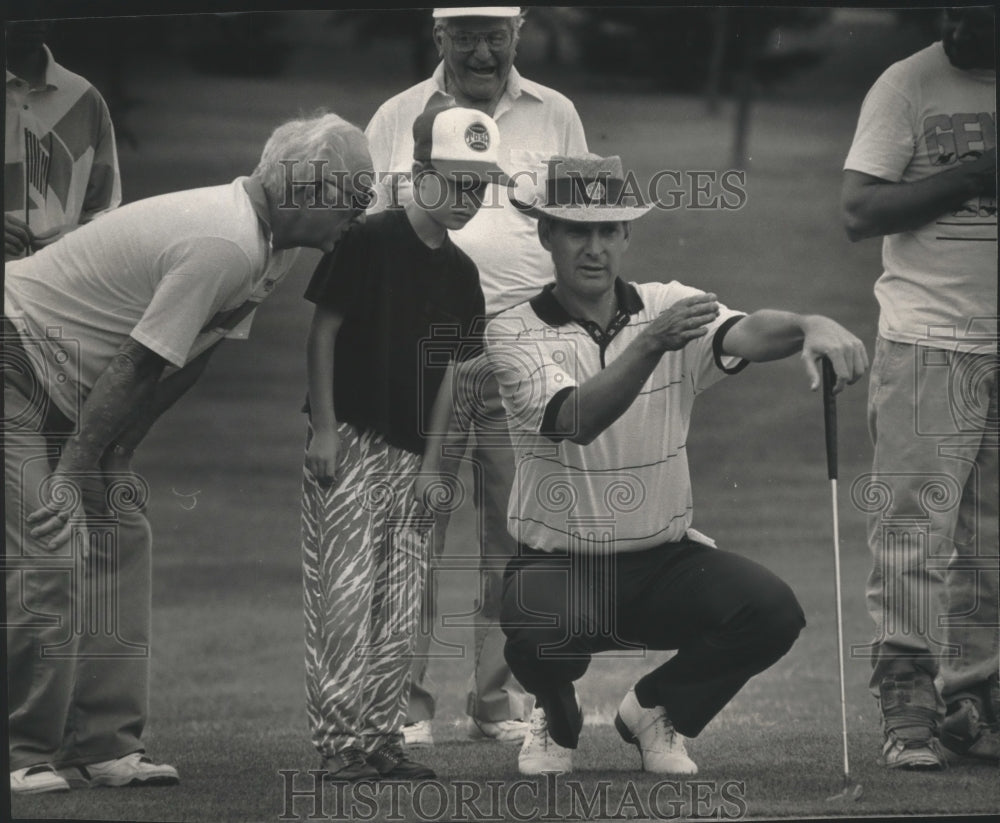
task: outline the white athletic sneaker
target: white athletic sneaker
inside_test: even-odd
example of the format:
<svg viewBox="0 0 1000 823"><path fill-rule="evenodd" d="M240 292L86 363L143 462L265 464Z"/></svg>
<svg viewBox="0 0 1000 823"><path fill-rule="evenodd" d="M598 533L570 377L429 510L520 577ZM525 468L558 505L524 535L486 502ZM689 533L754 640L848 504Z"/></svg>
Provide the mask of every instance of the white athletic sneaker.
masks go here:
<svg viewBox="0 0 1000 823"><path fill-rule="evenodd" d="M494 740L509 743L519 743L523 741L528 733L529 722L513 719L494 722L484 721L470 718L468 730L468 738L482 740Z"/></svg>
<svg viewBox="0 0 1000 823"><path fill-rule="evenodd" d="M523 775L537 775L549 772L560 773L568 773L572 771L572 750L558 745L549 736L545 713L542 708L537 707L532 710L528 724L529 728L518 756L518 771Z"/></svg>
<svg viewBox="0 0 1000 823"><path fill-rule="evenodd" d="M180 781L177 770L172 766L164 764L154 764L143 752L135 752L118 759L72 767L60 770L59 774L72 786L88 787L161 786L177 785Z"/></svg>
<svg viewBox="0 0 1000 823"><path fill-rule="evenodd" d="M62 777L49 764L39 764L10 772L10 788L11 794L37 794L53 792L69 791L71 787L67 781Z"/></svg>
<svg viewBox="0 0 1000 823"><path fill-rule="evenodd" d="M402 726L403 741L406 746L412 748L427 748L433 746L434 742L430 720L423 720Z"/></svg>
<svg viewBox="0 0 1000 823"><path fill-rule="evenodd" d="M633 687L628 691L619 708L615 720L615 727L626 742L633 743L640 751L644 771L659 774L678 774L695 775L699 769L686 753L683 736L675 730L663 707L644 708L639 704Z"/></svg>

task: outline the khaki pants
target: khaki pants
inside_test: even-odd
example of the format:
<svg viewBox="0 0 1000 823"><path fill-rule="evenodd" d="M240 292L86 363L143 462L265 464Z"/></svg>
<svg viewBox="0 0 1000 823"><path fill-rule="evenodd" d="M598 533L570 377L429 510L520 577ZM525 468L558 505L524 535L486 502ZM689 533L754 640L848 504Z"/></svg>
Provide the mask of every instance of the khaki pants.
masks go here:
<svg viewBox="0 0 1000 823"><path fill-rule="evenodd" d="M24 517L39 508L48 491L45 484L72 426L33 381L30 370L12 368L9 355L14 348L5 334L4 347L5 558L10 760L11 771L44 762L63 767L115 759L143 748L141 740L148 710L151 533L144 512L144 486L124 477L77 477L87 515L86 526L78 528L69 543L53 553L31 536Z"/></svg>
<svg viewBox="0 0 1000 823"><path fill-rule="evenodd" d="M867 588L867 604L876 626L871 687L875 695L884 676L920 672L937 681L939 715L956 694L980 688L998 669L998 454L997 359L985 346L983 354L968 354L888 341L879 337L871 374L868 417L875 450L872 475L858 479L852 491L853 503L869 513L869 543L874 561Z"/></svg>

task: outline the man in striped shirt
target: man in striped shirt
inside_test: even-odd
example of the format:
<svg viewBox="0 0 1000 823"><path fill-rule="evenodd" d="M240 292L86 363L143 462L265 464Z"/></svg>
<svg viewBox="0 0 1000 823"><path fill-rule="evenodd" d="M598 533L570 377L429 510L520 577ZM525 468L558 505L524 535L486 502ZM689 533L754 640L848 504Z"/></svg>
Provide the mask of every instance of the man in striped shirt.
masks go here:
<svg viewBox="0 0 1000 823"><path fill-rule="evenodd" d="M580 157L552 157L541 191L522 208L539 219L538 235L555 263L556 280L531 300L502 313L487 328L487 348L510 419L517 469L508 511L508 527L520 545L505 574L501 620L507 639L504 653L514 675L537 700L518 766L523 774L569 770L583 720L572 683L584 674L593 653L625 648L676 649L677 655L636 682L620 706L615 725L625 740L639 747L644 771L693 775L698 769L685 751L683 736L695 737L749 679L786 654L806 621L790 588L768 570L742 556L717 549L713 541L692 528L692 500L685 446L694 397L713 383L755 361L773 360L801 352L814 389L820 384L818 361L829 356L838 377L837 390L861 377L868 365L863 343L829 318L769 310L743 315L720 304L714 296L676 282L631 284L618 277L630 236L629 222L649 210L626 188L619 158Z"/></svg>
<svg viewBox="0 0 1000 823"><path fill-rule="evenodd" d="M4 202L5 206L5 260L26 257L103 212L117 207L121 200L121 187L114 133L108 107L98 91L87 80L57 64L43 41L48 29L43 21L10 24L7 34Z"/></svg>

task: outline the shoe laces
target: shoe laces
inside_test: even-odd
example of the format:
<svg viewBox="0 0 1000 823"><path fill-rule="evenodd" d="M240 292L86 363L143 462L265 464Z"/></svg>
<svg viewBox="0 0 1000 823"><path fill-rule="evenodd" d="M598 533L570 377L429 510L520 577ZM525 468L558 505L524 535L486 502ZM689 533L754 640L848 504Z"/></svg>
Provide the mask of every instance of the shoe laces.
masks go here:
<svg viewBox="0 0 1000 823"><path fill-rule="evenodd" d="M664 711L661 710L658 714L655 723L659 730L666 739L669 747L672 748L676 745L676 739L677 733L671 722Z"/></svg>
<svg viewBox="0 0 1000 823"><path fill-rule="evenodd" d="M548 746L550 739L548 731L548 724L545 712L541 711L533 711L530 718L530 733L533 738L544 747Z"/></svg>

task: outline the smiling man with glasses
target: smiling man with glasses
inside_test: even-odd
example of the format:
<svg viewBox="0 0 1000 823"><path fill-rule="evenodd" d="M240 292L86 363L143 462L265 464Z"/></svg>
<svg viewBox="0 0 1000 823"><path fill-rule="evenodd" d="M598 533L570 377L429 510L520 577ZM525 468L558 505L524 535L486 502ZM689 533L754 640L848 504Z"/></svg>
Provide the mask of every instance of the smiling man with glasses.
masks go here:
<svg viewBox="0 0 1000 823"><path fill-rule="evenodd" d="M412 197L409 179L413 155L412 123L426 108L450 104L479 110L494 118L500 133L500 165L524 182L545 178L544 160L555 154L579 154L587 151L583 127L572 102L558 92L522 77L513 65L523 18L520 7L435 8L432 34L441 62L431 77L391 98L380 107L365 130L378 179L376 211L394 202L404 204ZM466 698L472 737L519 742L527 731L528 698L511 675L502 653L504 638L498 624L502 571L515 546L506 529L506 509L514 472L511 444L495 378L487 375L474 389L481 408L473 411L473 444L464 460L476 463L474 499L478 513L478 542L485 561L473 644L466 655L475 665ZM534 222L511 205L506 188L490 184L478 214L451 239L476 262L489 317L533 296L554 275L551 259L538 242ZM408 743L432 743L429 720L434 717L435 699L425 678L430 637L424 636L416 652L406 737ZM435 554L443 550L447 513L440 513L435 530ZM433 614L427 614L422 625L439 626Z"/></svg>

